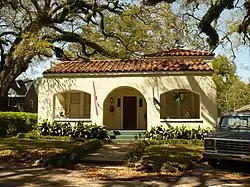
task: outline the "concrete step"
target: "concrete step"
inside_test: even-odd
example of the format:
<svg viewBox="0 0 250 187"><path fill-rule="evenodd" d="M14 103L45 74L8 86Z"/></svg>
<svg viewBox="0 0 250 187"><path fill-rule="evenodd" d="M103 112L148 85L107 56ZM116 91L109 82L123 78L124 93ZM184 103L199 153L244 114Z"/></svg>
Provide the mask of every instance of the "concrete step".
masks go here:
<svg viewBox="0 0 250 187"><path fill-rule="evenodd" d="M145 137L146 130L113 130L111 131L110 129L109 134L111 139L129 140L133 140L144 139Z"/></svg>
<svg viewBox="0 0 250 187"><path fill-rule="evenodd" d="M134 135L132 136L137 135L141 134L142 135L146 133L146 130L111 130L110 129L109 134L117 135L115 136L120 135Z"/></svg>

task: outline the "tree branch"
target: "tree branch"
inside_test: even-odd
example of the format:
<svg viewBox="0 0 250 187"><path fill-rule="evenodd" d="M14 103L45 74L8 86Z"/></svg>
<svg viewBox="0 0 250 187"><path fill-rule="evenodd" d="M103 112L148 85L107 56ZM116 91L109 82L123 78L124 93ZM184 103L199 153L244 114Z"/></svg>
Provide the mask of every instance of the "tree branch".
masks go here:
<svg viewBox="0 0 250 187"><path fill-rule="evenodd" d="M95 50L97 52L105 56L113 57L117 57L119 55L113 52L110 52L104 49L104 48L97 44L88 40L85 38L83 38L79 35L75 33L64 31L56 26L50 25L50 27L57 31L61 33L60 35L55 36L51 38L51 36L49 39L51 42L52 43L59 41L64 41L74 43L79 43L82 47L84 53L87 54L88 54L86 51L86 46L88 46Z"/></svg>
<svg viewBox="0 0 250 187"><path fill-rule="evenodd" d="M0 38L4 36L9 35L18 36L18 33L17 33L13 31L4 31L6 32L2 32L0 35Z"/></svg>

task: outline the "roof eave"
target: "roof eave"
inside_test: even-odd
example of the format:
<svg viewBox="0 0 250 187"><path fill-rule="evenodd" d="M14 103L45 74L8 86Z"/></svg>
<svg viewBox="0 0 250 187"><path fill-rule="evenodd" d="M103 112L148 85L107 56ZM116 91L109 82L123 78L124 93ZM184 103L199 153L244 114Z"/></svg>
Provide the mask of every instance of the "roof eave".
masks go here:
<svg viewBox="0 0 250 187"><path fill-rule="evenodd" d="M87 73L43 73L43 77L58 77L79 76L117 76L145 76L150 75L148 76L157 75L188 75L192 74L199 75L211 75L213 74L213 70L208 70L204 71L166 71L148 72L105 72Z"/></svg>

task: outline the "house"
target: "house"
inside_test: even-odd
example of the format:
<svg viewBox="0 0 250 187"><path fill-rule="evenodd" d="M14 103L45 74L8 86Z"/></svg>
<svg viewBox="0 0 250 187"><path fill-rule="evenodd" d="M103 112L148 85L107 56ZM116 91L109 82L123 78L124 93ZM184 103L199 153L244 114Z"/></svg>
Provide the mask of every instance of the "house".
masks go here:
<svg viewBox="0 0 250 187"><path fill-rule="evenodd" d="M214 127L217 119L216 88L212 78L213 71L211 61L215 55L209 52L180 49L173 49L148 55L143 59L125 60L113 60L63 61L59 62L53 67L47 70L43 74L43 78L39 90L39 96L38 115L39 121L45 120L68 121L82 121L104 125L109 129L132 130L145 129L149 130L152 126L163 125L170 126L181 125L185 125L189 128L206 127Z"/></svg>
<svg viewBox="0 0 250 187"><path fill-rule="evenodd" d="M37 112L38 98L35 87L34 82L31 80L23 81L25 80L16 80L11 86L11 87L8 93L8 110L13 111L30 112L35 113Z"/></svg>
<svg viewBox="0 0 250 187"><path fill-rule="evenodd" d="M250 104L248 105L246 105L236 110L236 113L250 113Z"/></svg>

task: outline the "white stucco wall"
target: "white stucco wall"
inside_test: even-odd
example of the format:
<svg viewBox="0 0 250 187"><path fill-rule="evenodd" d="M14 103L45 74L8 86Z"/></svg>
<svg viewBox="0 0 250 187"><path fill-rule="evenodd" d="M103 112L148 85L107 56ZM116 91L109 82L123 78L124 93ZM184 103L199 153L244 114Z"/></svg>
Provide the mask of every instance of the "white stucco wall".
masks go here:
<svg viewBox="0 0 250 187"><path fill-rule="evenodd" d="M54 95L59 92L63 92L69 90L80 90L91 94L91 117L92 123L103 124L103 104L106 97L116 88L126 86L135 88L143 95L147 103L147 123L148 131L153 126L162 125L181 125L183 124L190 128L195 128L199 126L203 127L209 127L214 126L217 120L216 88L211 76L211 73L199 73L193 74L166 74L130 75L122 75L110 74L105 76L97 75L86 76L82 75L57 75L59 76L51 75L45 75L39 88L39 96L38 115L39 121L44 119L53 120L55 114L53 110L54 100ZM160 100L160 94L174 89L187 89L199 94L201 106L200 111L200 120L187 120L161 120L159 112L153 103L153 92L156 99ZM98 109L99 115L96 116L94 104L93 80L95 83L96 91L99 105L102 107Z"/></svg>

